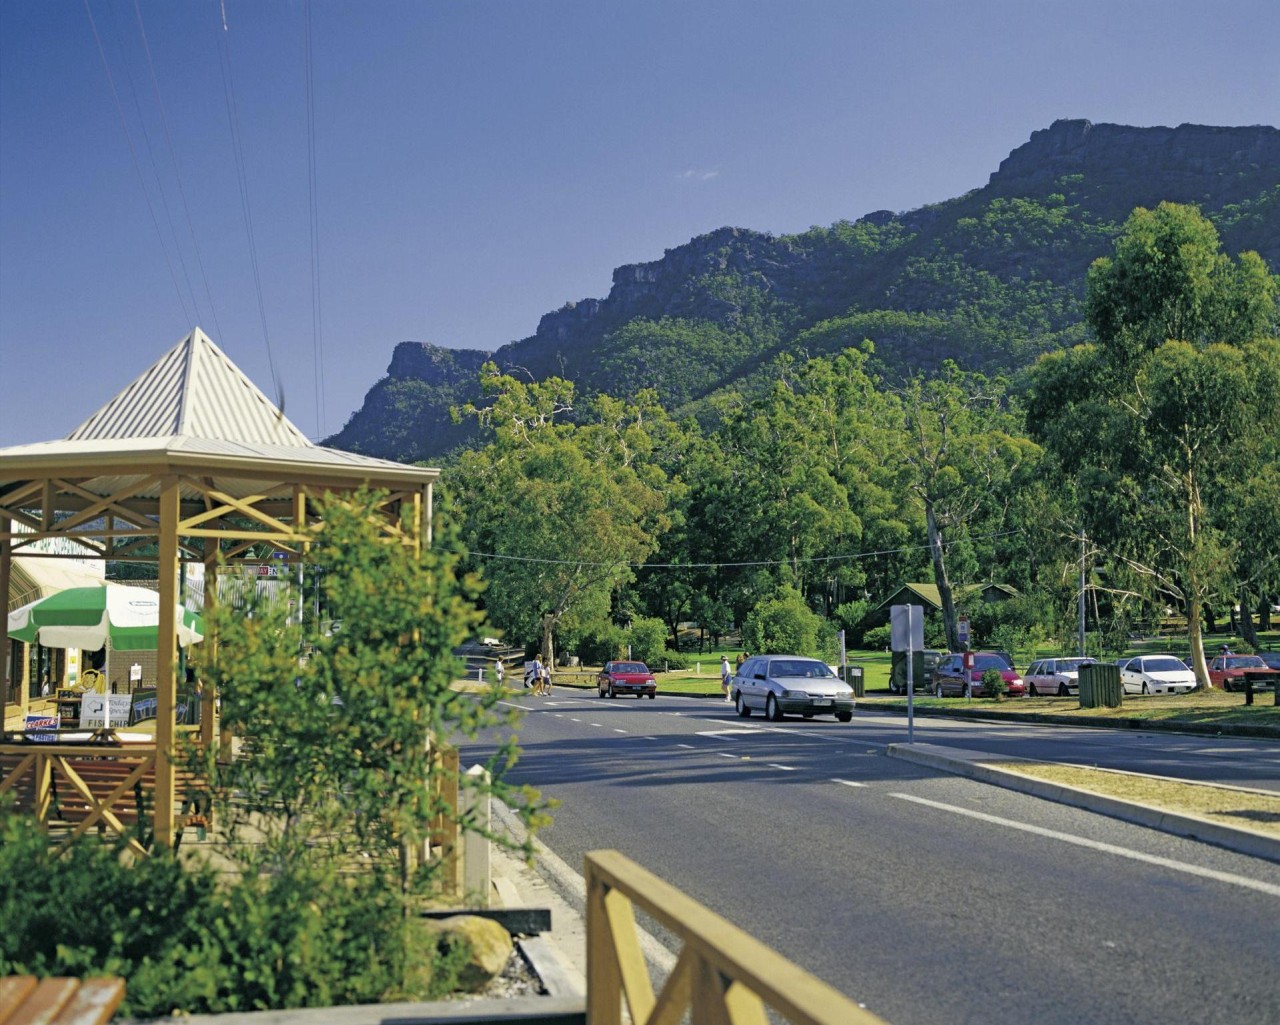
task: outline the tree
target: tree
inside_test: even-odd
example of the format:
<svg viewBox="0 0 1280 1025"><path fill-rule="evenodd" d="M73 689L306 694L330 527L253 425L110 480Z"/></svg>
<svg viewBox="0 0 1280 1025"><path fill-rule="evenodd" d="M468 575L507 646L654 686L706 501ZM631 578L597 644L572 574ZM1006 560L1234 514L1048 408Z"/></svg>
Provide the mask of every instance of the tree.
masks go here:
<svg viewBox="0 0 1280 1025"><path fill-rule="evenodd" d="M1219 593L1232 594L1231 572L1240 544L1240 499L1275 460L1275 425L1280 415L1280 346L1264 336L1277 325L1276 283L1255 253L1233 261L1221 253L1216 230L1195 208L1164 203L1154 211L1139 209L1127 221L1113 257L1096 260L1087 277L1088 322L1098 343L1042 359L1032 372L1033 428L1081 489L1081 511L1091 537L1107 546L1111 558L1149 582L1152 593L1183 608L1195 668L1201 685L1209 687L1201 628L1201 613Z"/></svg>
<svg viewBox="0 0 1280 1025"><path fill-rule="evenodd" d="M907 488L924 513L926 538L936 584L942 604L943 623L948 646L957 651L961 646L948 560L954 558L947 548L971 535L1002 528L1013 479L1039 458L1039 448L1022 437L1020 415L1010 407L1003 382L961 370L953 361L946 361L936 378L915 377L900 393L902 432L900 458L909 469Z"/></svg>
<svg viewBox="0 0 1280 1025"><path fill-rule="evenodd" d="M538 637L542 656L554 663L554 633L561 623L578 627L608 620L611 595L656 548L658 539L669 525L668 500L682 489L679 481L669 479L655 457L655 444L669 420L650 391L629 402L602 395L588 404L575 423L573 384L557 378L525 384L487 364L482 369L482 384L491 401L485 408L468 405L458 414L475 416L492 436L483 449L466 452L444 475L463 517L463 535L484 566L486 611L493 622L514 637Z"/></svg>
<svg viewBox="0 0 1280 1025"><path fill-rule="evenodd" d="M743 645L749 651L768 654L791 653L818 655L826 638L822 637L824 621L808 607L799 591L788 585L782 585L774 595L760 602L747 617L743 630Z"/></svg>

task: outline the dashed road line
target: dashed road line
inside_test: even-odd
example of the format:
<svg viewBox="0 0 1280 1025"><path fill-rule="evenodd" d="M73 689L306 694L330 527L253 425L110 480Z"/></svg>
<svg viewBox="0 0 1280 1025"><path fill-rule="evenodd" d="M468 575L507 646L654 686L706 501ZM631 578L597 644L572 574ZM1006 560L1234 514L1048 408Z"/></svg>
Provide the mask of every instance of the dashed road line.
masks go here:
<svg viewBox="0 0 1280 1025"><path fill-rule="evenodd" d="M860 788L865 788L868 784L858 781L854 781L837 778L833 778L831 782L851 787Z"/></svg>
<svg viewBox="0 0 1280 1025"><path fill-rule="evenodd" d="M682 748L692 750L696 749L695 745L686 744L682 743L679 743L675 746Z"/></svg>
<svg viewBox="0 0 1280 1025"><path fill-rule="evenodd" d="M613 728L613 731L617 733L624 734L628 733L629 731L625 729L617 728Z"/></svg>
<svg viewBox="0 0 1280 1025"><path fill-rule="evenodd" d="M784 771L796 771L796 767L789 766L777 763L766 763L766 766Z"/></svg>
<svg viewBox="0 0 1280 1025"><path fill-rule="evenodd" d="M891 796L907 801L1002 826L1145 863L1262 892L1280 898L1280 886L1221 871L1201 867L1182 861L1144 853L1110 844L989 814L903 793L892 793Z"/></svg>
<svg viewBox="0 0 1280 1025"><path fill-rule="evenodd" d="M726 758L732 759L736 759L739 757L737 755L727 752L715 752L720 756Z"/></svg>

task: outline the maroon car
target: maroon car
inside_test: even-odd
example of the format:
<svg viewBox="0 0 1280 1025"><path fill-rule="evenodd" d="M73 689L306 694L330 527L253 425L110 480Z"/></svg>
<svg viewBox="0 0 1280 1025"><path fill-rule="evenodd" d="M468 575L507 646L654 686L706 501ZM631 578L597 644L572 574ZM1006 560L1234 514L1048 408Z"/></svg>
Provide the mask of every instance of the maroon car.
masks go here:
<svg viewBox="0 0 1280 1025"><path fill-rule="evenodd" d="M1263 659L1256 655L1247 655L1225 654L1213 658L1208 667L1209 676L1211 683L1228 691L1245 690L1247 682L1251 682L1254 689L1275 687L1280 675L1280 671L1269 667Z"/></svg>
<svg viewBox="0 0 1280 1025"><path fill-rule="evenodd" d="M634 694L638 697L647 696L652 699L656 697L656 680L644 662L635 661L612 661L606 663L597 679L598 697L616 698L619 694Z"/></svg>
<svg viewBox="0 0 1280 1025"><path fill-rule="evenodd" d="M956 696L972 697L986 696L982 685L982 676L985 671L992 669L999 671L1007 686L1008 693L1012 696L1022 696L1025 692L1025 684L1021 677L1011 666L1007 657L1003 653L979 651L971 654L971 667L965 668L963 653L949 654L936 665L931 676L935 697Z"/></svg>

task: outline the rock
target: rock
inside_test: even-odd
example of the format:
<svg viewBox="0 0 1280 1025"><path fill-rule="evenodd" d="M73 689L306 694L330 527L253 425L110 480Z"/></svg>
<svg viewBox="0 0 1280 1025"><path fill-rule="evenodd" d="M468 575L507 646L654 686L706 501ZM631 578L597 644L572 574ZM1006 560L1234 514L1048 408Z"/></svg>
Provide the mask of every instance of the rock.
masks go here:
<svg viewBox="0 0 1280 1025"><path fill-rule="evenodd" d="M460 914L448 918L424 922L425 927L435 934L436 949L442 954L464 945L468 952L467 960L459 971L458 984L466 991L474 992L484 988L506 968L514 949L513 941L504 927L493 920L475 915Z"/></svg>

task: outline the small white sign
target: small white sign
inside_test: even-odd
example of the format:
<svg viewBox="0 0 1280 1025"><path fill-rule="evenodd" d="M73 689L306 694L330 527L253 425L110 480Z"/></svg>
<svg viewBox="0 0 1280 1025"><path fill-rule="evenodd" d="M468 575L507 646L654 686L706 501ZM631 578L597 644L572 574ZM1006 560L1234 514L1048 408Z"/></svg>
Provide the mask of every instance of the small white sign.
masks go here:
<svg viewBox="0 0 1280 1025"><path fill-rule="evenodd" d="M138 663L130 664L129 673L129 680L133 682L137 682L142 680L142 666Z"/></svg>
<svg viewBox="0 0 1280 1025"><path fill-rule="evenodd" d="M132 694L117 694L105 695L97 693L85 693L82 699L80 725L87 728L91 727L124 726L128 724L132 699Z"/></svg>
<svg viewBox="0 0 1280 1025"><path fill-rule="evenodd" d="M919 651L924 649L923 617L923 608L919 606L895 605L891 607L891 648L895 651Z"/></svg>

